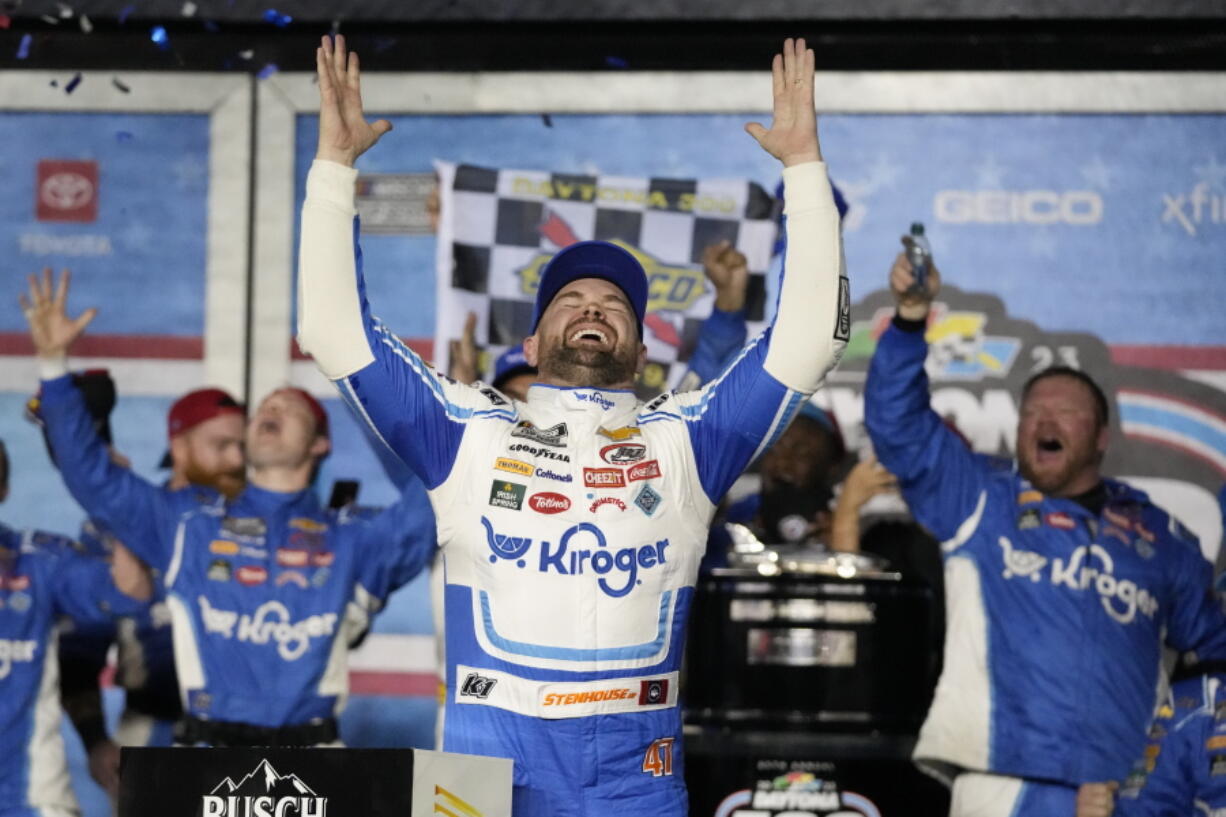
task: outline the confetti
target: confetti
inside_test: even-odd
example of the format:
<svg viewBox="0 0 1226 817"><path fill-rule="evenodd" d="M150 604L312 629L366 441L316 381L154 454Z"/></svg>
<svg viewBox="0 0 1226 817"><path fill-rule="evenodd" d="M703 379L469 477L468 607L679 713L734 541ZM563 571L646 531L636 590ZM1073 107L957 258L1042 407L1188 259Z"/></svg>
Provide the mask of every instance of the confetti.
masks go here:
<svg viewBox="0 0 1226 817"><path fill-rule="evenodd" d="M93 26L92 22L87 15L81 14L78 19L79 25L83 33L90 34L93 30Z"/></svg>
<svg viewBox="0 0 1226 817"><path fill-rule="evenodd" d="M605 59L606 66L613 68L624 69L629 67L629 63L625 59L614 56L607 56Z"/></svg>
<svg viewBox="0 0 1226 817"><path fill-rule="evenodd" d="M59 17L63 19L70 19L74 14L74 10L69 6L63 3L57 3Z"/></svg>
<svg viewBox="0 0 1226 817"><path fill-rule="evenodd" d="M278 71L278 66L274 63L268 63L257 73L257 77L262 80L266 79L274 74Z"/></svg>
<svg viewBox="0 0 1226 817"><path fill-rule="evenodd" d="M197 11L197 4L189 0L185 0L181 9L181 16L186 17L193 17Z"/></svg>
<svg viewBox="0 0 1226 817"><path fill-rule="evenodd" d="M169 40L168 35L164 27L159 25L152 27L150 37L151 41L156 44L159 48L164 49L169 48Z"/></svg>
<svg viewBox="0 0 1226 817"><path fill-rule="evenodd" d="M28 57L32 40L32 37L28 32L21 37L16 54L16 59L23 60Z"/></svg>
<svg viewBox="0 0 1226 817"><path fill-rule="evenodd" d="M284 28L291 23L293 19L290 15L281 13L274 9L267 9L262 16L264 20L278 27Z"/></svg>
<svg viewBox="0 0 1226 817"><path fill-rule="evenodd" d="M552 128L553 124L551 115L547 113L543 113L540 115L543 123L546 128Z"/></svg>
<svg viewBox="0 0 1226 817"><path fill-rule="evenodd" d="M59 22L59 18L52 15L46 14L48 15L41 15L40 19L50 25L58 25Z"/></svg>
<svg viewBox="0 0 1226 817"><path fill-rule="evenodd" d="M135 9L135 5L127 5L121 9L118 15L117 20L120 25L123 25Z"/></svg>
<svg viewBox="0 0 1226 817"><path fill-rule="evenodd" d="M65 89L66 94L71 94L80 84L82 80L82 74L78 71L71 80L66 84Z"/></svg>
<svg viewBox="0 0 1226 817"><path fill-rule="evenodd" d="M239 57L244 60L251 60L254 55L254 49L246 49L238 53Z"/></svg>
<svg viewBox="0 0 1226 817"><path fill-rule="evenodd" d="M129 86L117 78L113 78L112 83L113 87L124 93L130 93L131 89Z"/></svg>

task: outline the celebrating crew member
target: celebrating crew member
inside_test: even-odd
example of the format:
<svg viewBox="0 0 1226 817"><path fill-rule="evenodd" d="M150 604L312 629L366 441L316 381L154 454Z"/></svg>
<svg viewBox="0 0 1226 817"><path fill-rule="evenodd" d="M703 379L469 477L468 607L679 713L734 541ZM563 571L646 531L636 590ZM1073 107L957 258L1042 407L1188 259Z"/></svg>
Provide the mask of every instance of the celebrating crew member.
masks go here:
<svg viewBox="0 0 1226 817"><path fill-rule="evenodd" d="M115 565L79 554L76 544L58 535L32 531L16 531L0 524L0 814L4 817L71 817L81 812L71 786L60 728L61 716L55 657L58 625L65 615L78 625L109 621L117 615L139 615L145 605L121 594L119 589L148 599L151 589L136 560L120 561ZM9 464L5 448L0 442L0 502L8 495Z"/></svg>
<svg viewBox="0 0 1226 817"><path fill-rule="evenodd" d="M934 266L922 290L904 253L899 255L889 277L899 307L872 358L865 393L866 424L882 465L895 475L915 519L943 542L947 627L943 673L914 754L919 763L953 780L951 815L1024 816L1074 813L1079 785L1123 779L1140 750L1156 693L1163 638L1176 649L1197 651L1202 658L1221 658L1226 647L1226 619L1211 593L1211 569L1192 534L1137 490L1100 474L1109 438L1109 402L1087 373L1057 367L1034 374L1022 390L1015 470L971 452L929 407L924 329L941 278Z"/></svg>
<svg viewBox="0 0 1226 817"><path fill-rule="evenodd" d="M391 128L388 122L364 120L357 62L339 38L324 41L316 56L321 100L319 149L308 179L301 234L299 341L354 409L425 481L436 511L446 567L447 693L445 749L514 759L513 810L515 817L686 813L677 676L693 586L715 504L752 457L769 445L837 360L843 346L840 231L815 132L812 51L789 39L773 64L774 120L771 130L754 123L746 129L785 166L789 243L778 313L772 327L753 341L723 376L700 392L664 395L643 406L631 389L646 356L641 331L647 297L646 274L631 254L607 242L581 241L556 254L543 271L524 357L540 371L525 403L509 401L493 390L466 387L440 375L404 346L367 312L353 242L355 160Z"/></svg>
<svg viewBox="0 0 1226 817"><path fill-rule="evenodd" d="M336 719L348 692L347 652L351 640L390 592L425 567L435 548L434 525L424 490L407 490L396 504L374 518L322 508L311 484L320 461L330 450L327 415L317 400L298 388L277 389L260 403L246 428L247 486L234 500L200 487L194 507L185 513L180 502L111 461L65 371L68 348L94 316L92 308L74 320L66 317L67 272L53 293L49 269L39 280L31 275L29 297L22 299L42 374L42 414L64 482L87 513L107 524L127 547L158 572L171 613L177 673L185 714L175 739L180 743L224 745L312 745L336 741Z"/></svg>
<svg viewBox="0 0 1226 817"><path fill-rule="evenodd" d="M59 643L61 700L86 750L91 777L114 798L118 794L119 746L171 746L175 725L182 713L175 669L169 613L160 594L148 608L148 614L132 619L76 626L62 634ZM162 488L168 502L177 503L184 512L194 509L199 501L192 485L209 486L231 498L241 492L245 480L243 445L245 411L231 395L217 388L191 391L173 403L167 417L168 449L163 464L169 466L172 474ZM109 417L115 403L115 384L106 370L92 370L71 376L74 384L80 391L97 435L111 445ZM116 647L115 683L125 690L124 705L113 739L106 729L99 679L112 644ZM87 519L82 528L79 540L88 555L110 559L116 537L101 520ZM27 403L27 416L42 426L41 399L37 395ZM112 446L111 457L121 466L129 464ZM43 430L49 453L52 444Z"/></svg>

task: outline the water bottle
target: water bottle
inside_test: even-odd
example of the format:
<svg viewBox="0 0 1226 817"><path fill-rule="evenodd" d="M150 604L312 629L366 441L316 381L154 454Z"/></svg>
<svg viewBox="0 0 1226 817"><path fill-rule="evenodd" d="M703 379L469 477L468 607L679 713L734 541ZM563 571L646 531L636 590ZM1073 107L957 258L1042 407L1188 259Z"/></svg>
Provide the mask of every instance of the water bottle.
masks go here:
<svg viewBox="0 0 1226 817"><path fill-rule="evenodd" d="M910 239L906 245L906 255L913 268L915 281L911 289L926 295L927 289L927 278L932 256L931 248L925 235L924 226L921 222L913 222L910 229Z"/></svg>

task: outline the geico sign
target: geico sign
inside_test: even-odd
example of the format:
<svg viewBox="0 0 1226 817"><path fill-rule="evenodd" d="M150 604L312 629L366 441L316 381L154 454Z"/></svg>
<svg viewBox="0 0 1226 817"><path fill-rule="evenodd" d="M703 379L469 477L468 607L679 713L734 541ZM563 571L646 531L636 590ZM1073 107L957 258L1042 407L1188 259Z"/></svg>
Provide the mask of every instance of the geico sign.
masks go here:
<svg viewBox="0 0 1226 817"><path fill-rule="evenodd" d="M961 190L942 190L935 195L934 208L938 220L947 223L1009 223L1091 225L1102 221L1103 202L1099 193L1087 190L1058 191L1048 190L1011 191L987 190L979 191Z"/></svg>

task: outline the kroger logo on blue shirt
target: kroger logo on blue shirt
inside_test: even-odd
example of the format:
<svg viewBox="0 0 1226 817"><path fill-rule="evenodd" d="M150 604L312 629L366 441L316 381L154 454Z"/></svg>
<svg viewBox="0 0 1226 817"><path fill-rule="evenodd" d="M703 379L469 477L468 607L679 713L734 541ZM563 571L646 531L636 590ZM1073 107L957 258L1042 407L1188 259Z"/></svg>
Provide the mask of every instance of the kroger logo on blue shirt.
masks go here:
<svg viewBox="0 0 1226 817"><path fill-rule="evenodd" d="M649 569L666 563L666 549L669 545L669 539L660 539L656 543L610 550L604 533L594 524L585 522L570 527L561 536L556 545L540 539L535 568L542 573L554 572L560 575L582 575L590 571L601 577L597 583L602 592L612 597L624 597L642 582L637 576L640 569ZM495 563L501 560L514 561L517 567L526 568L529 563L529 553L537 539L499 534L483 515L481 519L491 551L490 562Z"/></svg>

